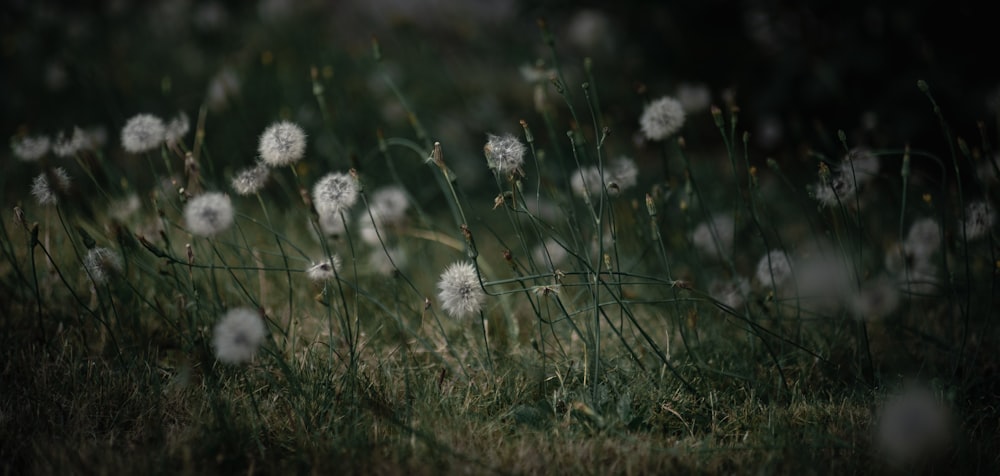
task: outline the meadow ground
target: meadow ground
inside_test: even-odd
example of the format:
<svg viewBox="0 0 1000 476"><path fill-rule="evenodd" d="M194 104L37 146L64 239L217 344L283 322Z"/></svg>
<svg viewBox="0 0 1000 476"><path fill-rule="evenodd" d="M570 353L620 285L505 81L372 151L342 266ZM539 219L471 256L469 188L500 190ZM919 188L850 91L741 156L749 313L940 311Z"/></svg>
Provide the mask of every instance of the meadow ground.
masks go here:
<svg viewBox="0 0 1000 476"><path fill-rule="evenodd" d="M934 74L905 84L901 100L910 120L848 102L859 122L838 124L842 114L802 119L815 96L780 117L742 108L739 86L719 87L652 66L610 11L557 7L549 21L528 22L501 6L440 2L429 16L386 1L380 9L263 0L252 8L221 4L107 5L91 12L64 5L12 6L4 16L30 24L9 30L5 60L23 75L9 81L27 93L5 98L11 137L0 182L0 466L4 474L457 474L997 474L1000 470L1000 333L997 329L997 119L949 115L952 84L939 97ZM745 34L769 55L780 36L765 36L748 21Z"/></svg>

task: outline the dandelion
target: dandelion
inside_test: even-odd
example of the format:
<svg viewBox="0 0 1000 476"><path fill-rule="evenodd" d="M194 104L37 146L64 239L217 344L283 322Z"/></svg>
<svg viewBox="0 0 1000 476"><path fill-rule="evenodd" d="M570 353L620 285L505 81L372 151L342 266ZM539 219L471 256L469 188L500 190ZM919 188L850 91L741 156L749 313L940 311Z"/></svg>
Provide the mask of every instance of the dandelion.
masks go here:
<svg viewBox="0 0 1000 476"><path fill-rule="evenodd" d="M335 216L348 209L356 203L358 192L358 187L354 178L344 173L334 172L323 177L313 188L313 202L320 216L327 215Z"/></svg>
<svg viewBox="0 0 1000 476"><path fill-rule="evenodd" d="M263 161L273 167L288 165L298 161L304 156L306 149L306 133L297 125L288 121L281 121L271 125L260 135L258 150L260 156Z"/></svg>
<svg viewBox="0 0 1000 476"><path fill-rule="evenodd" d="M795 273L796 280L795 284L799 299L800 308L807 311L818 313L833 313L843 306L846 297L851 296L855 292L856 288L852 270L848 267L842 255L827 248L824 243L824 248L802 258L796 262Z"/></svg>
<svg viewBox="0 0 1000 476"><path fill-rule="evenodd" d="M70 178L66 171L61 167L56 167L48 173L44 172L35 177L32 184L31 193L40 205L56 205L59 200L59 196L68 192L70 185Z"/></svg>
<svg viewBox="0 0 1000 476"><path fill-rule="evenodd" d="M119 221L123 221L136 212L141 206L141 202L138 196L134 193L116 200L111 203L109 209L109 215Z"/></svg>
<svg viewBox="0 0 1000 476"><path fill-rule="evenodd" d="M677 100L671 97L661 97L646 106L640 118L641 129L646 138L650 140L663 140L678 132L685 123L685 113L682 104Z"/></svg>
<svg viewBox="0 0 1000 476"><path fill-rule="evenodd" d="M333 254L330 258L315 264L306 270L306 274L309 279L315 282L320 282L334 279L336 275L340 271L342 262L339 256Z"/></svg>
<svg viewBox="0 0 1000 476"><path fill-rule="evenodd" d="M756 273L756 279L765 286L775 288L779 287L786 283L792 276L792 268L791 261L787 254L781 250L773 250L760 259L757 266Z"/></svg>
<svg viewBox="0 0 1000 476"><path fill-rule="evenodd" d="M262 343L266 334L265 323L258 312L249 308L242 307L229 310L224 314L214 329L213 341L216 357L219 361L229 364L238 364L249 362L253 357Z"/></svg>
<svg viewBox="0 0 1000 476"><path fill-rule="evenodd" d="M406 267L408 262L408 256L401 247L393 247L389 248L379 248L373 249L367 257L368 269L379 275L386 276L392 276L397 268L402 269Z"/></svg>
<svg viewBox="0 0 1000 476"><path fill-rule="evenodd" d="M502 136L498 136L493 134L488 134L488 140L484 147L484 153L489 167L494 170L499 174L509 175L520 171L524 161L524 155L526 151L526 147L513 134L506 134Z"/></svg>
<svg viewBox="0 0 1000 476"><path fill-rule="evenodd" d="M326 213L328 214L320 214L318 219L320 231L327 237L337 237L346 233L347 221L347 217L336 214Z"/></svg>
<svg viewBox="0 0 1000 476"><path fill-rule="evenodd" d="M852 177L857 186L862 186L877 176L880 169L880 164L878 156L873 153L868 149L864 148L856 148L849 151L842 161L838 166L838 171L846 177Z"/></svg>
<svg viewBox="0 0 1000 476"><path fill-rule="evenodd" d="M923 218L913 223L910 228L906 239L903 246L907 254L910 254L914 259L927 260L941 246L942 238L939 224L933 218Z"/></svg>
<svg viewBox="0 0 1000 476"><path fill-rule="evenodd" d="M723 304L732 309L737 309L741 308L750 292L750 281L743 277L738 277L731 280L714 280L708 289L711 296Z"/></svg>
<svg viewBox="0 0 1000 476"><path fill-rule="evenodd" d="M121 132L121 142L123 147L127 152L134 153L142 153L153 149L157 147L164 141L166 132L166 127L160 118L150 114L138 114L127 121Z"/></svg>
<svg viewBox="0 0 1000 476"><path fill-rule="evenodd" d="M470 314L480 311L486 295L480 286L474 265L469 262L456 262L447 267L441 276L438 285L439 291L438 296L442 304L442 308L450 315L455 318L462 318Z"/></svg>
<svg viewBox="0 0 1000 476"><path fill-rule="evenodd" d="M262 189L269 177L270 169L264 162L259 162L253 166L242 170L235 174L230 184L237 194L244 196L256 194Z"/></svg>
<svg viewBox="0 0 1000 476"><path fill-rule="evenodd" d="M711 92L705 84L700 83L696 84L685 83L679 85L676 93L677 99L686 113L693 113L708 110L711 104Z"/></svg>
<svg viewBox="0 0 1000 476"><path fill-rule="evenodd" d="M691 239L695 247L708 257L715 258L729 256L732 250L735 233L735 221L730 215L720 214L712 217L708 220L699 224L694 230L691 235Z"/></svg>
<svg viewBox="0 0 1000 476"><path fill-rule="evenodd" d="M111 276L116 275L122 272L123 268L121 257L115 252L107 248L101 247L94 247L89 250L84 258L84 267L87 273L96 285L106 283Z"/></svg>
<svg viewBox="0 0 1000 476"><path fill-rule="evenodd" d="M172 146L178 144L188 132L190 128L190 124L188 116L182 111L167 123L165 127L164 139L167 144Z"/></svg>
<svg viewBox="0 0 1000 476"><path fill-rule="evenodd" d="M208 237L225 230L232 225L234 218L234 211L229 196L218 192L210 192L192 198L186 205L184 211L185 222L189 231L195 235Z"/></svg>
<svg viewBox="0 0 1000 476"><path fill-rule="evenodd" d="M579 197L584 198L591 196L600 196L603 183L598 166L584 166L577 169L572 175L570 179L571 190Z"/></svg>
<svg viewBox="0 0 1000 476"><path fill-rule="evenodd" d="M535 246L532 252L532 256L536 263L543 264L547 270L557 267L569 257L569 253L564 246L560 244L553 238L547 238L541 243Z"/></svg>
<svg viewBox="0 0 1000 476"><path fill-rule="evenodd" d="M883 276L869 281L860 288L851 299L850 308L855 318L869 321L882 319L893 313L898 307L900 300L898 290L894 282L887 277Z"/></svg>
<svg viewBox="0 0 1000 476"><path fill-rule="evenodd" d="M931 391L925 388L913 386L887 400L883 405L878 416L875 436L877 446L889 463L898 466L914 465L942 455L950 443L950 423L951 417L949 409L937 399Z"/></svg>
<svg viewBox="0 0 1000 476"><path fill-rule="evenodd" d="M22 161L27 162L31 162L36 161L49 152L51 144L50 138L42 134L37 136L29 136L11 139L11 149L15 156Z"/></svg>
<svg viewBox="0 0 1000 476"><path fill-rule="evenodd" d="M75 127L71 135L67 137L64 132L60 132L52 146L52 150L55 155L59 157L71 157L88 146L89 139L84 131L77 127Z"/></svg>
<svg viewBox="0 0 1000 476"><path fill-rule="evenodd" d="M403 220L407 211L410 206L410 202L404 190L400 186L391 185L376 190L372 196L370 208L373 213L378 215L385 223L397 223Z"/></svg>
<svg viewBox="0 0 1000 476"><path fill-rule="evenodd" d="M832 176L825 182L822 181L809 187L812 195L822 206L829 207L836 206L840 204L848 203L848 199L854 196L857 190L857 180L849 175L838 173Z"/></svg>
<svg viewBox="0 0 1000 476"><path fill-rule="evenodd" d="M969 240L975 240L980 238L989 234L995 222L995 213L992 207L988 202L982 201L977 201L967 205L965 213L965 218L960 224L964 232L965 238Z"/></svg>

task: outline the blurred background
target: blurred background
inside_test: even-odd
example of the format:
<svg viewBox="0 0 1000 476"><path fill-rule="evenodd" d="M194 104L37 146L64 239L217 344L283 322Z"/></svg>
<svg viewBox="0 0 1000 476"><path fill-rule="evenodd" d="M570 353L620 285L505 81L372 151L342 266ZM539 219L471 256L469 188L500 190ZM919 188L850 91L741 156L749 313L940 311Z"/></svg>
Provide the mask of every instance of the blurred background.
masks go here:
<svg viewBox="0 0 1000 476"><path fill-rule="evenodd" d="M80 127L104 135L106 155L124 155L118 145L120 128L130 116L146 112L169 118L183 111L195 121L202 106L206 108L206 145L217 165L241 167L253 162L258 134L271 122L281 117L299 122L310 134L310 155L324 158L332 168L361 163L375 145L377 128L389 135L413 136L404 107L379 75L391 76L434 140L441 140L460 173L479 166L486 132L520 132L519 118L537 125L535 85L543 81L560 125L572 126L561 100L543 78L552 61L537 22L542 18L551 31L573 100L582 101L583 58L591 57L604 119L614 130L619 154L640 143L637 120L645 101L663 95L680 96L690 113L684 133L690 146L720 145L707 104L740 106L740 128L751 132L754 153L784 161L801 161L810 151L835 156L842 152L835 131L845 129L852 145L899 148L905 144L947 155L938 120L915 83L925 78L954 129L975 145L981 142L976 121L984 121L987 134L995 138L1000 81L989 54L995 22L977 2L888 1L884 2L822 2L765 0L677 2L641 1L601 2L498 0L238 1L11 1L0 7L2 131L10 138L42 134L53 136ZM312 69L323 86L331 123L325 125L312 86ZM384 57L381 71L372 59L372 37L377 38ZM14 160L8 146L0 155L5 163ZM488 175L470 173L469 186Z"/></svg>

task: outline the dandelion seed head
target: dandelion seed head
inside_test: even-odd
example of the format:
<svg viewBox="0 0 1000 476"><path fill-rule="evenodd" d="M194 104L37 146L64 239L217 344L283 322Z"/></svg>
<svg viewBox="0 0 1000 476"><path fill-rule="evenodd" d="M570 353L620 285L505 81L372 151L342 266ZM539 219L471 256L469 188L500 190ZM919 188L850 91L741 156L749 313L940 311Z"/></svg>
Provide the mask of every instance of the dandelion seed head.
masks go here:
<svg viewBox="0 0 1000 476"><path fill-rule="evenodd" d="M713 258L718 258L729 256L732 251L735 234L735 222L733 218L727 214L718 214L713 216L708 220L701 223L694 229L691 235L691 239L694 246L707 256Z"/></svg>
<svg viewBox="0 0 1000 476"><path fill-rule="evenodd" d="M532 251L532 256L536 264L543 266L543 270L550 270L555 268L564 262L569 256L569 252L553 238L546 238L543 242L536 245Z"/></svg>
<svg viewBox="0 0 1000 476"><path fill-rule="evenodd" d="M767 287L777 288L780 287L792 278L792 266L790 258L784 251L775 249L769 252L758 262L755 276L758 281Z"/></svg>
<svg viewBox="0 0 1000 476"><path fill-rule="evenodd" d="M209 237L228 229L233 224L234 216L234 210L229 196L218 192L209 192L195 197L188 201L184 209L185 222L188 229L194 235Z"/></svg>
<svg viewBox="0 0 1000 476"><path fill-rule="evenodd" d="M926 259L931 257L939 248L942 242L942 238L939 224L933 218L923 218L913 223L910 228L906 239L903 246L907 253L911 254L916 259Z"/></svg>
<svg viewBox="0 0 1000 476"><path fill-rule="evenodd" d="M190 128L190 123L187 114L182 111L165 125L164 140L168 145L175 145L181 142L183 138L188 132Z"/></svg>
<svg viewBox="0 0 1000 476"><path fill-rule="evenodd" d="M739 277L729 280L716 280L712 282L709 288L709 292L711 296L730 308L735 309L741 308L750 292L750 284L749 280L743 277Z"/></svg>
<svg viewBox="0 0 1000 476"><path fill-rule="evenodd" d="M51 175L44 172L35 177L32 183L31 193L39 204L44 205L57 205L60 194L64 194L69 191L71 181L69 175L62 166L51 169Z"/></svg>
<svg viewBox="0 0 1000 476"><path fill-rule="evenodd" d="M88 250L84 258L84 267L87 273L95 284L103 284L107 282L110 277L121 273L123 269L121 257L117 253L110 249L102 247L95 247Z"/></svg>
<svg viewBox="0 0 1000 476"><path fill-rule="evenodd" d="M882 406L877 419L875 437L877 447L890 464L897 466L914 465L942 455L947 449L951 440L951 412L927 387L911 386L900 393L889 398Z"/></svg>
<svg viewBox="0 0 1000 476"><path fill-rule="evenodd" d="M705 84L700 83L696 84L688 83L684 83L679 85L676 93L677 99L686 113L693 113L708 110L711 104L711 92Z"/></svg>
<svg viewBox="0 0 1000 476"><path fill-rule="evenodd" d="M960 224L964 232L965 238L969 240L976 240L988 235L995 223L995 212L992 206L986 201L978 201L967 204L965 214L965 218Z"/></svg>
<svg viewBox="0 0 1000 476"><path fill-rule="evenodd" d="M502 136L498 136L493 134L488 134L488 140L484 147L484 154L487 160L488 166L499 174L508 175L520 170L523 165L526 148L523 143L512 134L506 134Z"/></svg>
<svg viewBox="0 0 1000 476"><path fill-rule="evenodd" d="M51 146L51 139L47 136L40 135L36 136L28 136L11 139L11 149L15 156L20 160L26 162L31 162L36 161L48 153Z"/></svg>
<svg viewBox="0 0 1000 476"><path fill-rule="evenodd" d="M589 195L594 200L599 198L603 184L598 166L582 166L573 173L570 179L570 185L573 193L579 197L584 198Z"/></svg>
<svg viewBox="0 0 1000 476"><path fill-rule="evenodd" d="M857 186L862 186L877 176L880 169L880 158L867 148L856 148L849 151L842 161L838 166L838 171L846 177L854 177Z"/></svg>
<svg viewBox="0 0 1000 476"><path fill-rule="evenodd" d="M113 218L119 221L124 221L141 208L141 202L137 194L133 193L125 197L116 200L112 202L109 208L109 215Z"/></svg>
<svg viewBox="0 0 1000 476"><path fill-rule="evenodd" d="M674 98L665 96L653 101L646 106L640 118L641 131L648 140L664 140L677 132L683 127L685 120L685 113L682 104Z"/></svg>
<svg viewBox="0 0 1000 476"><path fill-rule="evenodd" d="M441 302L442 309L454 318L462 318L480 311L485 300L485 294L480 285L474 265L469 262L457 262L448 266L441 275L438 284L439 291L438 296Z"/></svg>
<svg viewBox="0 0 1000 476"><path fill-rule="evenodd" d="M258 150L260 157L264 162L273 167L289 165L302 159L306 150L306 135L300 126L288 121L281 121L270 125L260 136Z"/></svg>
<svg viewBox="0 0 1000 476"><path fill-rule="evenodd" d="M839 205L851 205L857 189L857 179L839 172L830 177L827 183L820 182L815 184L810 187L810 191L813 197L824 207L831 207Z"/></svg>
<svg viewBox="0 0 1000 476"><path fill-rule="evenodd" d="M357 202L358 187L354 178L348 174L335 172L325 176L316 183L313 189L313 203L320 215L338 215L352 206Z"/></svg>
<svg viewBox="0 0 1000 476"><path fill-rule="evenodd" d="M52 150L55 155L59 157L70 157L87 148L90 141L86 134L82 129L75 127L71 135L66 135L63 131L58 134L55 141L52 145Z"/></svg>
<svg viewBox="0 0 1000 476"><path fill-rule="evenodd" d="M378 215L385 223L397 223L403 220L410 206L410 202L405 192L401 187L395 185L391 185L378 189L373 193L370 206L373 213Z"/></svg>
<svg viewBox="0 0 1000 476"><path fill-rule="evenodd" d="M899 292L894 281L885 276L881 276L865 283L855 292L850 301L849 306L854 318L861 320L875 321L882 319L892 314L898 308L900 300Z"/></svg>
<svg viewBox="0 0 1000 476"><path fill-rule="evenodd" d="M161 119L151 114L138 114L128 120L122 130L121 135L121 142L123 147L127 152L134 153L142 153L159 147L165 141L166 127Z"/></svg>
<svg viewBox="0 0 1000 476"><path fill-rule="evenodd" d="M270 169L264 162L259 162L253 166L242 170L236 173L232 178L231 185L235 192L242 196L253 195L259 192L263 187L269 177Z"/></svg>
<svg viewBox="0 0 1000 476"><path fill-rule="evenodd" d="M266 329L264 321L257 311L249 308L242 307L229 310L224 314L214 328L213 341L216 357L219 361L229 364L241 364L251 361L262 343L266 335Z"/></svg>
<svg viewBox="0 0 1000 476"><path fill-rule="evenodd" d="M341 269L342 260L338 255L334 255L329 258L313 265L306 270L306 274L309 279L316 282L328 281L334 279L336 275Z"/></svg>
<svg viewBox="0 0 1000 476"><path fill-rule="evenodd" d="M344 214L343 219L340 214L328 213L321 213L318 218L319 226L322 233L327 237L339 237L346 233L347 225L350 221L348 217Z"/></svg>
<svg viewBox="0 0 1000 476"><path fill-rule="evenodd" d="M377 274L383 276L392 276L397 268L402 269L406 269L408 262L408 255L402 247L396 246L394 247L384 248L380 247L372 250L367 257L368 269Z"/></svg>

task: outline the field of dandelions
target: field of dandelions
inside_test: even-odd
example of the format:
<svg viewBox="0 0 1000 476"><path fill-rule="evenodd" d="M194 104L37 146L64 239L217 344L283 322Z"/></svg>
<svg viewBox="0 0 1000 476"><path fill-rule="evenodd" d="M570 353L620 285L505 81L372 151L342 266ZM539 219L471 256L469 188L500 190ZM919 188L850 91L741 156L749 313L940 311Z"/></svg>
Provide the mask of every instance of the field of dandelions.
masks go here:
<svg viewBox="0 0 1000 476"><path fill-rule="evenodd" d="M65 38L92 46L98 22L131 24L106 33L115 46L86 60L70 45L54 59L21 63L38 97L17 96L3 160L0 241L0 467L4 474L150 473L375 474L935 473L994 474L1000 470L996 212L998 181L996 118L951 117L932 80L910 81L901 94L936 136L884 140L871 113L859 125L825 122L791 150L776 147L792 132L775 118L745 124L737 91L667 76L621 80L613 54L596 38L614 33L598 11L554 16L562 23L507 18L509 27L475 31L453 26L511 12L442 2L430 20L394 2L375 2L403 19L374 36L345 17L325 24L323 5L271 0L246 8L166 2L145 8L118 2L76 17L56 6L20 13L44 29L72 16ZM443 45L464 41L481 47L466 58ZM8 43L32 52L31 34L18 30ZM510 42L511 50L494 57L492 42ZM421 35L440 35L431 50L420 46ZM436 63L442 53L464 61Z"/></svg>

